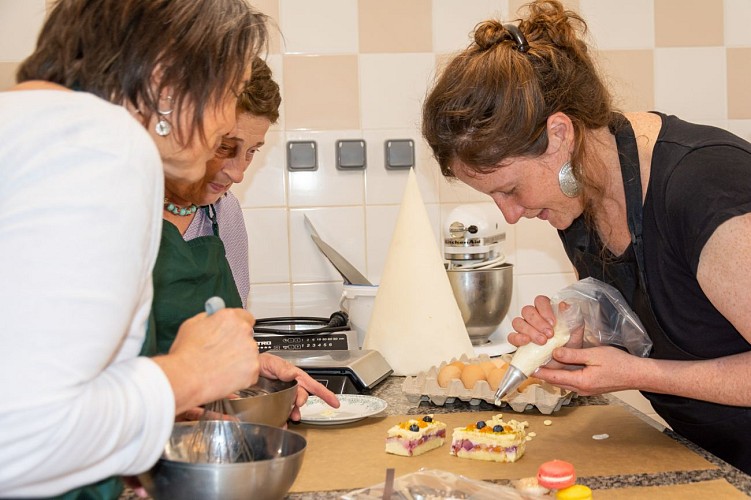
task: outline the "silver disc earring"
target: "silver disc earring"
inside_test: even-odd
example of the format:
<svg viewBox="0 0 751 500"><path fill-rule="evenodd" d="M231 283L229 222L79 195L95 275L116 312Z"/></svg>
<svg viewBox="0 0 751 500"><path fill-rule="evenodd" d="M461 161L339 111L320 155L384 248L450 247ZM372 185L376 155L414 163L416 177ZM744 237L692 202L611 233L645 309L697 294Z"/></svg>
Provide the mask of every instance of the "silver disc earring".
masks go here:
<svg viewBox="0 0 751 500"><path fill-rule="evenodd" d="M573 169L571 164L568 160L560 169L558 179L560 188L564 195L570 198L573 198L578 196L581 190L581 186L573 173Z"/></svg>
<svg viewBox="0 0 751 500"><path fill-rule="evenodd" d="M160 98L160 102L162 99L169 101L169 109L167 110L157 109L157 113L159 114L159 119L155 126L155 130L158 135L162 137L168 136L172 129L170 122L165 118L173 112L172 105L172 96L168 96Z"/></svg>

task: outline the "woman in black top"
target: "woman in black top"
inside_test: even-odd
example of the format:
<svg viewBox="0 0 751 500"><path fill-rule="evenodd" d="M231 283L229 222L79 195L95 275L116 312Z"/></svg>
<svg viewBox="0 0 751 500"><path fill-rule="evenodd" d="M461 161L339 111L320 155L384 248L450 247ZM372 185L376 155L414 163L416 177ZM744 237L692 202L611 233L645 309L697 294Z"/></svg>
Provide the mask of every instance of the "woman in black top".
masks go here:
<svg viewBox="0 0 751 500"><path fill-rule="evenodd" d="M529 3L529 15L515 26L492 20L477 25L473 43L447 66L428 95L423 112L423 133L446 177L454 177L491 196L510 224L524 218L541 218L556 228L580 279L592 276L618 288L641 319L655 347L645 360L612 347L583 348L575 344L555 350L554 361L536 373L539 378L585 395L638 388L674 430L750 474L751 469L751 344L751 144L721 129L687 123L675 117L651 112L618 114L579 34L586 31L585 21L555 0ZM510 341L519 346L531 341L542 344L551 337L554 318L549 298L540 296L514 320ZM559 369L566 365L584 366L582 370Z"/></svg>

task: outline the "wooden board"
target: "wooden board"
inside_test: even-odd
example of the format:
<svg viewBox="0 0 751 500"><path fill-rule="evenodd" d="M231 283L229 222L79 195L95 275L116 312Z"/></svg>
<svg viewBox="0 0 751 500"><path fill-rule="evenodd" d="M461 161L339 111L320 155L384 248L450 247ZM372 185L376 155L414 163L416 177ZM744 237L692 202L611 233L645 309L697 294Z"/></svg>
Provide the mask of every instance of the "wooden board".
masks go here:
<svg viewBox="0 0 751 500"><path fill-rule="evenodd" d="M289 429L304 435L308 443L302 468L290 492L354 489L374 485L383 481L386 468L394 468L397 476L416 471L422 467L444 470L477 479L512 479L534 476L540 463L554 459L566 460L574 464L577 474L583 477L709 469L717 467L689 449L644 422L619 405L566 407L552 415L526 415L508 412L503 415L505 419L525 420L529 422L528 431L537 435L528 442L525 455L515 463L494 463L458 458L448 454L452 429L489 418L498 412L474 412L437 414L435 418L446 423L448 428L446 445L417 457L404 457L388 454L384 452L386 432L392 425L416 416L371 417L355 423L333 426L297 425ZM609 439L595 440L592 435L609 434ZM551 420L553 425L545 426L543 420Z"/></svg>

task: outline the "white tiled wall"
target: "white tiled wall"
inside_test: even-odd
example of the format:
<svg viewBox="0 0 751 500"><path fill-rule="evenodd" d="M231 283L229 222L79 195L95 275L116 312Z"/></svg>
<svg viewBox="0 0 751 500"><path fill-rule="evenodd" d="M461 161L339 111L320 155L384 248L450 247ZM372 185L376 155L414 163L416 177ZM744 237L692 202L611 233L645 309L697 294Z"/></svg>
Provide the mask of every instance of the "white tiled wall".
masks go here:
<svg viewBox="0 0 751 500"><path fill-rule="evenodd" d="M313 245L302 219L307 213L322 236L374 282L379 282L406 178L406 172L384 169L383 143L388 139L409 138L415 140L418 180L439 246L444 218L456 204L488 202L486 198L460 184L445 182L421 139L419 128L421 103L441 59L467 45L474 24L491 16L512 20L520 0L415 0L407 4L386 0L377 5L389 10L390 18L366 0L258 0L252 3L272 16L282 32L268 59L284 95L280 122L272 128L243 183L233 188L244 208L249 236L252 290L251 309L258 317L286 314L327 315L338 307L341 279ZM726 49L751 47L751 3L747 0L715 0L711 2L666 0L565 0L566 6L580 12L589 23L590 41L616 75L610 81L625 104L653 104L655 108L693 120L723 126L747 138L751 137L751 116L729 120ZM515 266L515 284L511 315L540 292L550 294L575 279L553 229L542 221L525 221L507 229L506 253ZM0 0L0 82L7 84L16 64L31 52L48 3L44 0ZM298 57L314 65L320 57L338 57L344 74L348 68L356 72L352 86L342 79L337 99L308 97L302 107L298 95L311 81L285 82L285 68ZM367 142L367 171L339 172L334 165L334 146L337 139L362 138ZM286 141L315 140L319 146L317 172L286 172ZM630 73L624 62L637 53L644 55L653 76L646 83ZM676 31L668 19L675 13L687 27ZM711 33L702 38L697 20ZM306 119L305 112L311 113L319 119ZM343 105L354 109L340 113Z"/></svg>
<svg viewBox="0 0 751 500"><path fill-rule="evenodd" d="M36 39L45 15L45 0L0 0L0 61L15 62L23 59L32 52L36 44Z"/></svg>

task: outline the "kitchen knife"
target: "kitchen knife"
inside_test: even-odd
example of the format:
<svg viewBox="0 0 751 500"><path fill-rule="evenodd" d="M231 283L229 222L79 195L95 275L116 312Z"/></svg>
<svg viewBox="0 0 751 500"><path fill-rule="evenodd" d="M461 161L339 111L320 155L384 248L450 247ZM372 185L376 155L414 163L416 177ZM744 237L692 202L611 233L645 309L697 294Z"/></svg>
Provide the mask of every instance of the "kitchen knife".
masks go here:
<svg viewBox="0 0 751 500"><path fill-rule="evenodd" d="M342 276L347 284L362 285L372 286L368 279L362 274L347 260L333 248L321 239L308 217L304 215L305 224L309 231L312 239L319 249L326 257Z"/></svg>

